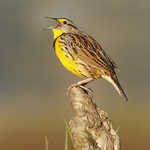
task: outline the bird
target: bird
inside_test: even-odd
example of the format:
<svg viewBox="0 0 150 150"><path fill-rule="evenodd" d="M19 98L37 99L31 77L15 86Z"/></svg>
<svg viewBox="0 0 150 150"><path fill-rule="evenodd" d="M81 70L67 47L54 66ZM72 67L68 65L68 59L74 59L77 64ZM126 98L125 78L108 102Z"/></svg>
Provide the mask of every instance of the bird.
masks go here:
<svg viewBox="0 0 150 150"><path fill-rule="evenodd" d="M49 26L48 25L47 30L52 30L53 34L53 47L57 56L64 67L71 72L77 76L83 79L84 80L79 81L76 83L71 84L68 88L67 93L69 93L72 88L75 87L80 87L87 91L90 91L90 89L86 87L87 84L95 80L102 78L106 80L113 85L113 86L117 91L119 95L123 97L127 102L128 98L126 94L120 84L117 76L116 71L118 67L111 57L107 54L106 53L102 47L93 37L89 35L85 32L81 31L70 19L64 18L45 17L46 19L50 19L54 21L56 25Z"/></svg>

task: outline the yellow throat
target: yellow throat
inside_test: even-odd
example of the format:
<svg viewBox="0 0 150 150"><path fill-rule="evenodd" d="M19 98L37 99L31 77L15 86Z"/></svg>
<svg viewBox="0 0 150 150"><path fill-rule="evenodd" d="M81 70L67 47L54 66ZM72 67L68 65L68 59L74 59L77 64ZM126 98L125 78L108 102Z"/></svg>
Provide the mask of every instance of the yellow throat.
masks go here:
<svg viewBox="0 0 150 150"><path fill-rule="evenodd" d="M58 29L55 29L54 27L53 32L54 36L52 37L55 39L61 35L63 34L62 30Z"/></svg>

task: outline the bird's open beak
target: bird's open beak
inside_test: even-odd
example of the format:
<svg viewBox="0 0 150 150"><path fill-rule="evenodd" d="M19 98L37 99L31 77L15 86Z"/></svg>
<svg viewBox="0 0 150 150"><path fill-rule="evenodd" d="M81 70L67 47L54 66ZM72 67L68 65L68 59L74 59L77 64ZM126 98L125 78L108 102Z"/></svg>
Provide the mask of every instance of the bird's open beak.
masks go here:
<svg viewBox="0 0 150 150"><path fill-rule="evenodd" d="M46 16L48 17L44 17L45 19L50 20L52 21L50 26L47 27L43 29L46 30L50 30L57 27L59 23L57 19L57 18L50 17Z"/></svg>

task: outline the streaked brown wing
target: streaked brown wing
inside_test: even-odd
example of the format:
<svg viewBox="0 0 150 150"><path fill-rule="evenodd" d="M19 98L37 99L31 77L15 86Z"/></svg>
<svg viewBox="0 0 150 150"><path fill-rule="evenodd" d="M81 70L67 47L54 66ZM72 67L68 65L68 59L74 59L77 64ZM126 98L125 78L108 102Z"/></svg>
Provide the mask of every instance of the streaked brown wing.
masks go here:
<svg viewBox="0 0 150 150"><path fill-rule="evenodd" d="M75 55L85 62L91 65L93 65L98 68L101 69L108 71L114 71L115 67L116 69L117 67L113 60L107 55L98 42L91 37L85 34L80 34L66 33L62 35L61 34L61 38L65 43L65 45L67 45L68 52Z"/></svg>
<svg viewBox="0 0 150 150"><path fill-rule="evenodd" d="M104 56L103 59L104 57L105 63L106 61L109 65L110 66L115 69L115 68L118 69L119 69L117 65L109 55L107 54L106 53L101 46L95 39L88 35L87 34L87 38L88 38L93 41L91 42L94 43L95 47L95 50L98 52L95 52Z"/></svg>

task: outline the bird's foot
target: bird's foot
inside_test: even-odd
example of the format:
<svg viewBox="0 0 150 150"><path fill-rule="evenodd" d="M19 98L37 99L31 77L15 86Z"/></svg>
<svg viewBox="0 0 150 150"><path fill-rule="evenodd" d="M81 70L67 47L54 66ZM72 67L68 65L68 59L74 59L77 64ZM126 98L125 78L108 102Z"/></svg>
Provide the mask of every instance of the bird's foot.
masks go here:
<svg viewBox="0 0 150 150"><path fill-rule="evenodd" d="M74 87L79 87L83 89L85 93L86 91L87 95L89 93L93 93L93 90L92 89L87 87L87 86L83 84L73 83L75 84L71 84L67 89L66 96L69 96L70 94L71 89Z"/></svg>

